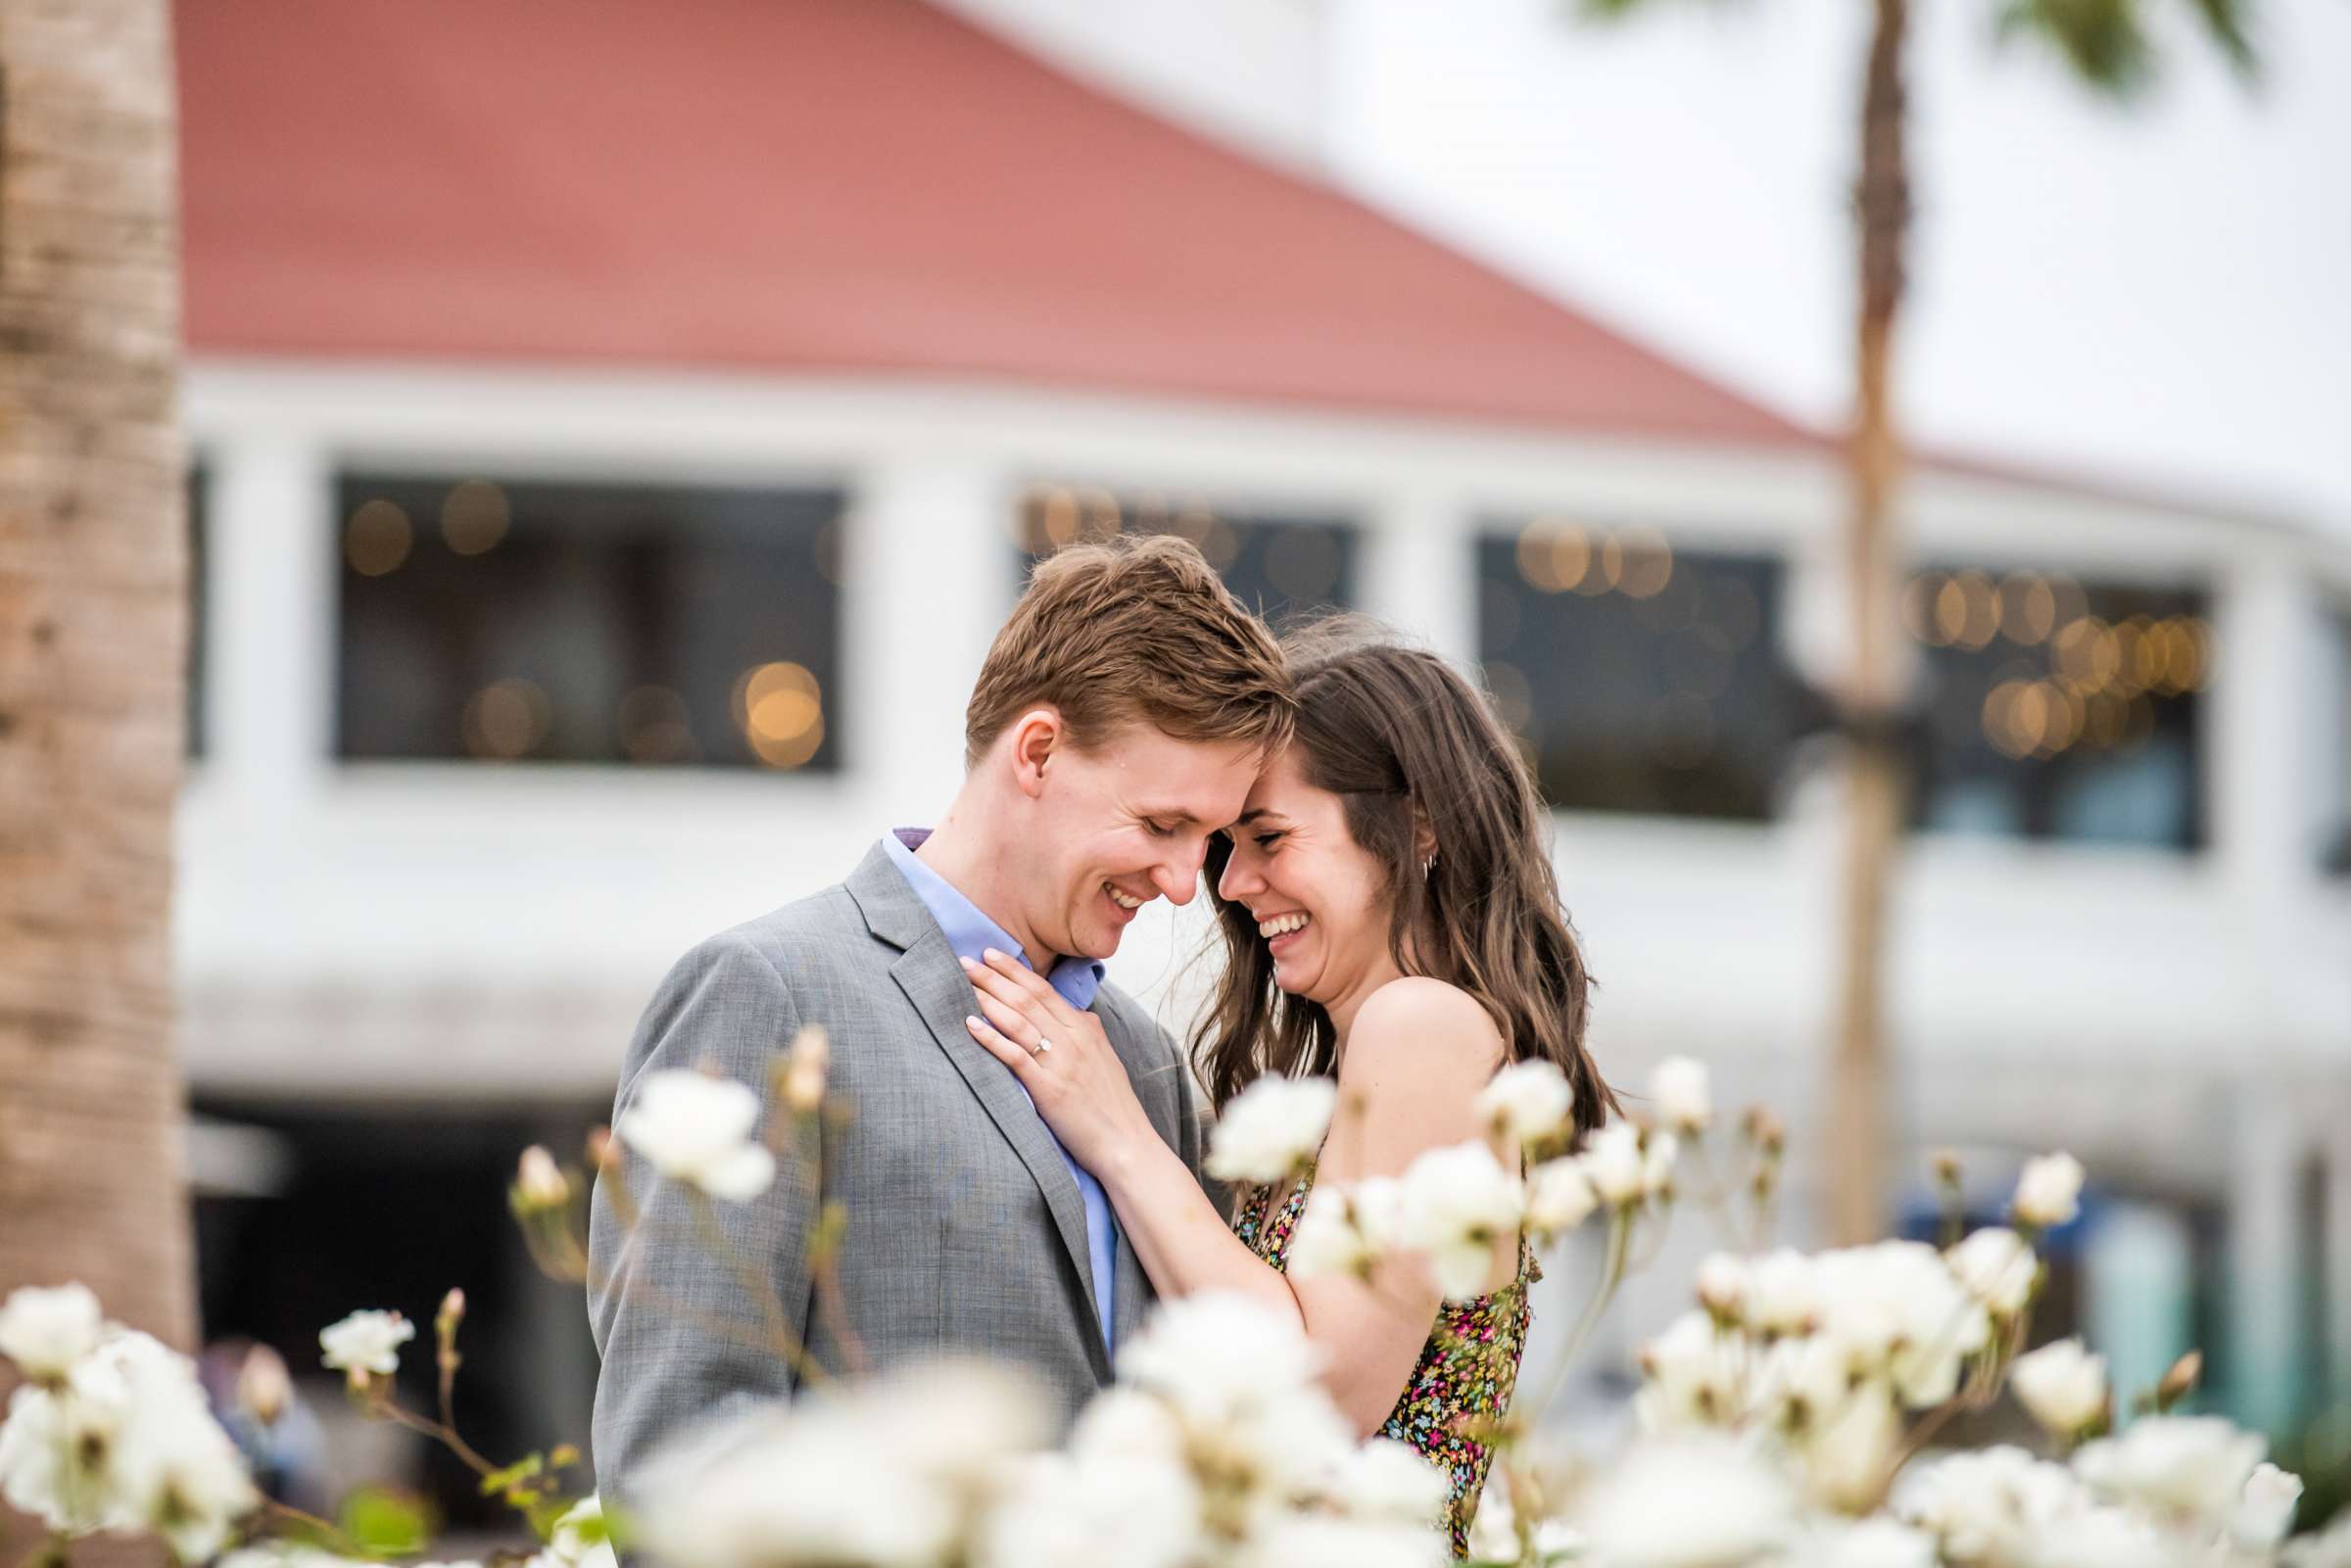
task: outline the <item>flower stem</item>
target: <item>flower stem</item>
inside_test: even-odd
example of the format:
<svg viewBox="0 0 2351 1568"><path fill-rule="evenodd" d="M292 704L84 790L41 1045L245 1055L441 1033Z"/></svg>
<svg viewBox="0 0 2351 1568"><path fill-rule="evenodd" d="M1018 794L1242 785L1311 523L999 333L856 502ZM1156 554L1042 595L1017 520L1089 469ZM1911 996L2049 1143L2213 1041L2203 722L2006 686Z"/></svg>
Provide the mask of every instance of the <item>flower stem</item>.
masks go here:
<svg viewBox="0 0 2351 1568"><path fill-rule="evenodd" d="M1559 1355L1533 1411L1537 1418L1554 1402L1577 1357L1600 1321L1626 1273L1634 1221L1632 1206L1625 1205L1612 1208L1606 1261L1600 1282Z"/></svg>

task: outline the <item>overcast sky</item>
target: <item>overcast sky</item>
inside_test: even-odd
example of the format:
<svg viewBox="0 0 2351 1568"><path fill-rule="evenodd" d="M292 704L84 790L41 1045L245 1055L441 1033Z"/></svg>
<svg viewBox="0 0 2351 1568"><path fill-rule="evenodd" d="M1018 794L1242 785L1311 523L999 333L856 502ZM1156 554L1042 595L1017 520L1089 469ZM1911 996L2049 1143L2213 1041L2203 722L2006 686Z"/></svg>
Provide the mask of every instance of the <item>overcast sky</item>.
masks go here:
<svg viewBox="0 0 2351 1568"><path fill-rule="evenodd" d="M2266 77L2248 93L2185 25L2167 29L2174 67L2145 102L2122 108L2087 97L2036 50L1991 42L1992 0L1923 0L1912 63L1918 227L1899 395L1912 433L1938 446L2162 486L2293 515L2351 534L2351 0L2257 0ZM1849 385L1851 236L1847 214L1866 4L1850 0L1659 0L1643 20L1606 28L1575 22L1572 0L1344 0L1326 100L1336 170L1359 193L1787 410L1823 423L1842 418ZM2186 18L2186 0L2147 0L2170 23Z"/></svg>

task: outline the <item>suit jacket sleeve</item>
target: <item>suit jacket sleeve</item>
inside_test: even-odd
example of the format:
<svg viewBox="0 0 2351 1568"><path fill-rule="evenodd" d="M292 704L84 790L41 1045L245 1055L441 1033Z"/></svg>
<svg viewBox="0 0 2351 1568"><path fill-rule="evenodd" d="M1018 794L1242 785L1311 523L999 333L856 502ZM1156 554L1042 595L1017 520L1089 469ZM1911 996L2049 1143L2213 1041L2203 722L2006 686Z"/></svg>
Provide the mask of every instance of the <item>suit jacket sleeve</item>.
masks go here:
<svg viewBox="0 0 2351 1568"><path fill-rule="evenodd" d="M715 1200L664 1179L632 1155L621 1173L636 1211L636 1225L625 1231L605 1176L599 1181L591 1212L589 1301L594 1336L602 1359L593 1412L594 1458L603 1495L623 1497L647 1456L665 1437L728 1406L791 1395L796 1381L786 1356L773 1348L778 1313L794 1342L804 1342L811 1311L807 1243L818 1196L790 1159L782 1163L771 1188L744 1204ZM799 1025L792 999L777 967L745 936L729 932L705 942L678 962L660 985L633 1036L613 1112L616 1123L649 1071L709 1067L759 1091L764 1105L769 1063ZM771 1303L758 1301L754 1286L773 1292Z"/></svg>
<svg viewBox="0 0 2351 1568"><path fill-rule="evenodd" d="M1177 1136L1176 1150L1220 1213L1230 1218L1230 1195L1224 1185L1209 1177L1205 1171L1206 1142L1210 1119L1190 1060L1164 1027L1157 1025L1164 1049L1176 1066Z"/></svg>

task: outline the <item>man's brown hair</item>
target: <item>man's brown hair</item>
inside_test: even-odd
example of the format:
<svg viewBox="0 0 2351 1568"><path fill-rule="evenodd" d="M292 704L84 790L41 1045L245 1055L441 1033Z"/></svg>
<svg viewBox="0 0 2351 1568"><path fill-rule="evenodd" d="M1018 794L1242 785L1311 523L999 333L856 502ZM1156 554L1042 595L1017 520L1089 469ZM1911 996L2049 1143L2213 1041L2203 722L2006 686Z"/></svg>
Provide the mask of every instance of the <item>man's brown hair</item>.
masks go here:
<svg viewBox="0 0 2351 1568"><path fill-rule="evenodd" d="M1048 703L1060 712L1073 745L1091 747L1124 724L1139 720L1180 740L1243 742L1269 752L1288 738L1296 706L1281 650L1264 625L1234 598L1193 544L1172 536L1118 536L1104 543L1068 546L1038 566L984 659L967 710L967 767L973 763L1029 707Z"/></svg>

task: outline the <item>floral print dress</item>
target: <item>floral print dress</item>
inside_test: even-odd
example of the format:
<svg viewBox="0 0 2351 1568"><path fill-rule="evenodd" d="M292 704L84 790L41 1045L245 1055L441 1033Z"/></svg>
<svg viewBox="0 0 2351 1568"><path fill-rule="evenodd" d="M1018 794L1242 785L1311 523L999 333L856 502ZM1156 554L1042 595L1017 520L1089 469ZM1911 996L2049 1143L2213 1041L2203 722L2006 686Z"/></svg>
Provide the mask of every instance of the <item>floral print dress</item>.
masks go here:
<svg viewBox="0 0 2351 1568"><path fill-rule="evenodd" d="M1521 1242L1519 1274L1509 1286L1467 1301L1445 1301L1404 1392L1378 1434L1411 1445L1450 1479L1444 1521L1456 1558L1466 1558L1468 1530L1491 1461L1491 1449L1463 1430L1481 1419L1496 1420L1507 1412L1523 1354L1531 1317L1528 1286L1542 1274L1529 1247ZM1232 1226L1239 1238L1277 1271L1286 1271L1286 1251L1314 1179L1311 1170L1274 1209L1272 1187L1251 1187L1240 1202Z"/></svg>

